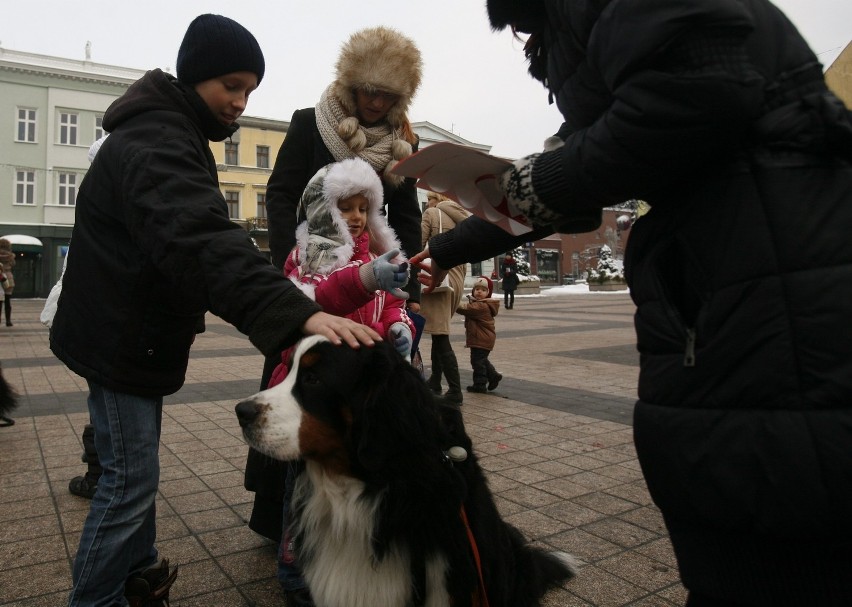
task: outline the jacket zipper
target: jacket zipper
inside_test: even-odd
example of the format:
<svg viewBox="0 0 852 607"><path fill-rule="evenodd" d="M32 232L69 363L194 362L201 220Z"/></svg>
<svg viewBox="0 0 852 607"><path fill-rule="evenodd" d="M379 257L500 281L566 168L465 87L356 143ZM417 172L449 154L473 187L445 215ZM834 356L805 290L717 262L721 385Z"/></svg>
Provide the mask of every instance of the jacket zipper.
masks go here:
<svg viewBox="0 0 852 607"><path fill-rule="evenodd" d="M696 333L694 328L686 328L686 341L684 363L684 367L695 367L695 349Z"/></svg>

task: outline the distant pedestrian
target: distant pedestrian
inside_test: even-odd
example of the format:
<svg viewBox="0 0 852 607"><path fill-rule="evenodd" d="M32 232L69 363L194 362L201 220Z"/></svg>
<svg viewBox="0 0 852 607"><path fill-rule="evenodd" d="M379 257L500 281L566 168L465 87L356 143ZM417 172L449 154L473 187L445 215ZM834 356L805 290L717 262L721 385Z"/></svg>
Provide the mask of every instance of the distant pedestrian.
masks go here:
<svg viewBox="0 0 852 607"><path fill-rule="evenodd" d="M519 284L520 280L517 273L517 262L513 257L511 252L507 252L501 264L501 288L504 293L504 308L513 310L515 297L515 291Z"/></svg>
<svg viewBox="0 0 852 607"><path fill-rule="evenodd" d="M12 250L11 242L5 238L0 238L0 292L0 298L2 298L2 309L0 312L5 312L6 321L5 324L9 327L13 326L11 315L11 300L15 285L13 269L16 264L16 259L15 254Z"/></svg>
<svg viewBox="0 0 852 607"><path fill-rule="evenodd" d="M461 264L449 270L447 284L439 290L421 296L421 313L427 320L423 331L431 336L431 373L427 379L430 389L437 394L442 393L442 379L446 380L448 388L443 395L446 401L456 404L462 404L463 398L458 362L450 341L451 321L463 295L466 272L466 264ZM423 213L421 225L423 247L427 244L429 238L453 229L457 224L469 217L470 213L457 203L435 192L428 192L427 197L428 208Z"/></svg>
<svg viewBox="0 0 852 607"><path fill-rule="evenodd" d="M496 342L496 327L494 319L498 313L500 302L491 298L493 291L493 283L488 277L480 276L474 282L471 294L459 305L457 312L465 317L466 347L470 348L470 359L473 372L473 384L467 387L467 392L483 393L496 389L502 377L489 360L489 355Z"/></svg>

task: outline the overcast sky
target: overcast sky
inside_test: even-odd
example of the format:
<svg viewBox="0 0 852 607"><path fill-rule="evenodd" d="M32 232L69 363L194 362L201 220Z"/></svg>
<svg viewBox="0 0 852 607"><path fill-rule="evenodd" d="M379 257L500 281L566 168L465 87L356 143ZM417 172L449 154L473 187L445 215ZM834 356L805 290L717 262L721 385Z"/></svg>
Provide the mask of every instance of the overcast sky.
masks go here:
<svg viewBox="0 0 852 607"><path fill-rule="evenodd" d="M266 57L266 77L251 99L247 111L249 115L289 120L294 110L314 105L333 77L333 68L341 43L361 27L380 25L395 27L416 41L424 57L424 78L409 115L413 121L427 120L473 142L492 145L492 153L513 158L540 150L543 140L557 129L562 120L555 106L548 106L546 90L527 75L521 45L509 32L491 33L482 0L292 0L288 2L248 0L233 1L153 0L127 2L123 0L34 0L30 2L4 2L0 24L0 46L8 49L84 60L86 41L92 41L92 61L142 69L174 67L177 50L189 22L199 13L212 12L226 15L242 23L257 37ZM852 39L852 0L780 0L776 2L799 28L826 68Z"/></svg>

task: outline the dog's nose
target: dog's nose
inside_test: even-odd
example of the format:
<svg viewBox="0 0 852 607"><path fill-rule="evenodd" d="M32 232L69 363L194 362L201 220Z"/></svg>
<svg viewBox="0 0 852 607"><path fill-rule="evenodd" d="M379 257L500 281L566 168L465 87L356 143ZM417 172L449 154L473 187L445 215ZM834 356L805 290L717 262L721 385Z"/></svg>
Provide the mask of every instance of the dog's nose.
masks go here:
<svg viewBox="0 0 852 607"><path fill-rule="evenodd" d="M257 417L260 411L260 409L255 400L248 400L238 403L235 407L235 411L241 427L245 427L253 423Z"/></svg>

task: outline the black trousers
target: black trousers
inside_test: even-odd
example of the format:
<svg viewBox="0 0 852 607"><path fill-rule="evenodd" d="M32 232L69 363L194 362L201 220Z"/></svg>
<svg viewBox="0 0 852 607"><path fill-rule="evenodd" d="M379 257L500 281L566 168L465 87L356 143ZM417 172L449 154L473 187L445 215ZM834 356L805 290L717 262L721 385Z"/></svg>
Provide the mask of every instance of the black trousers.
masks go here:
<svg viewBox="0 0 852 607"><path fill-rule="evenodd" d="M490 351L485 349L472 347L470 350L470 359L473 372L473 384L477 386L484 386L499 374L488 358Z"/></svg>
<svg viewBox="0 0 852 607"><path fill-rule="evenodd" d="M514 289L510 290L504 290L504 307L507 309L512 309L514 305L514 300L515 298L514 293Z"/></svg>

